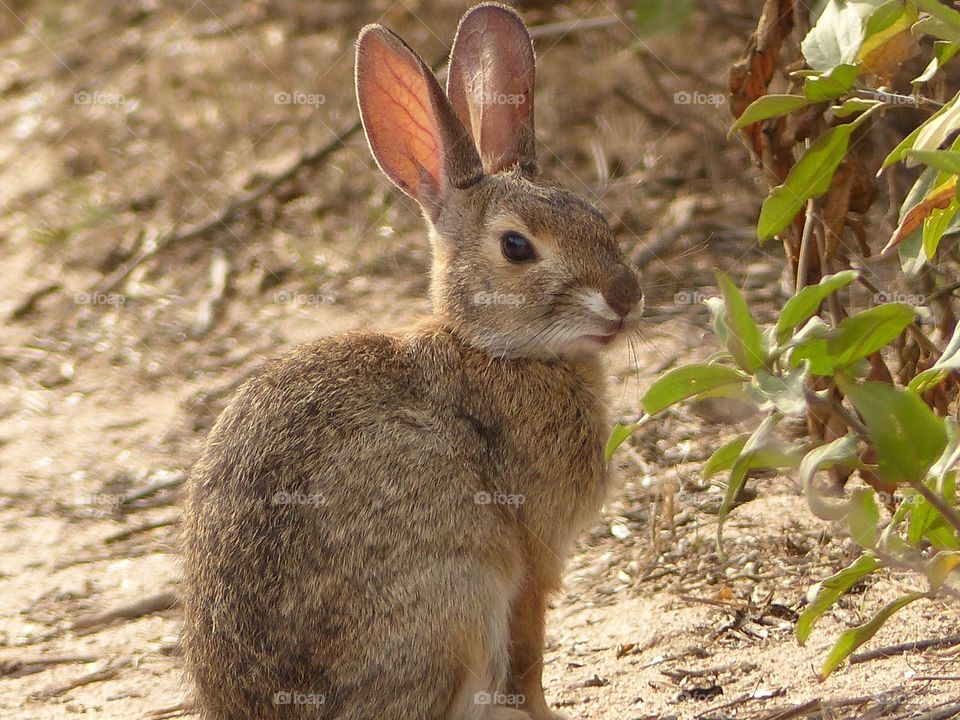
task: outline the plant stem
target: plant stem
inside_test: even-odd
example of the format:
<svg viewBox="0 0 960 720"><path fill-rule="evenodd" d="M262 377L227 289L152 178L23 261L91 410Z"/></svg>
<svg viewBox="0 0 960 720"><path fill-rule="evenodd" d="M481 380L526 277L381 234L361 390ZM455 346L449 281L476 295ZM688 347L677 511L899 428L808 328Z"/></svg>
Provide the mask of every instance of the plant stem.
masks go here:
<svg viewBox="0 0 960 720"><path fill-rule="evenodd" d="M811 252L813 248L812 236L815 219L815 202L814 198L810 198L807 202L803 231L800 246L798 259L797 274L795 282L795 293L800 292L807 284L807 277L809 273L810 259Z"/></svg>
<svg viewBox="0 0 960 720"><path fill-rule="evenodd" d="M857 97L863 99L881 102L888 106L903 107L912 107L925 109L938 110L943 107L943 103L921 96L916 96L904 95L891 92L872 90L855 90L852 94Z"/></svg>

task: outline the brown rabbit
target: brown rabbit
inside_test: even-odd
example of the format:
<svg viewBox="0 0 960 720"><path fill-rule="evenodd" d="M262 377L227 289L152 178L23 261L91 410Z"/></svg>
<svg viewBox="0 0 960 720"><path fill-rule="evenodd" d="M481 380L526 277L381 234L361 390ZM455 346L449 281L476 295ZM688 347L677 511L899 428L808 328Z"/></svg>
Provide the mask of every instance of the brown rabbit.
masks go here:
<svg viewBox="0 0 960 720"><path fill-rule="evenodd" d="M378 24L363 28L357 43L356 87L361 116L372 153L386 175L420 204L431 233L433 317L402 334L359 332L316 341L273 363L245 385L219 419L190 478L185 521L185 656L205 720L333 719L348 720L545 720L552 718L541 685L545 609L577 532L595 519L609 483L603 453L608 426L599 351L636 330L643 305L638 275L628 267L601 213L590 202L536 176L533 103L534 53L522 19L506 6L488 3L472 8L461 21L452 52L446 94L414 51Z"/></svg>

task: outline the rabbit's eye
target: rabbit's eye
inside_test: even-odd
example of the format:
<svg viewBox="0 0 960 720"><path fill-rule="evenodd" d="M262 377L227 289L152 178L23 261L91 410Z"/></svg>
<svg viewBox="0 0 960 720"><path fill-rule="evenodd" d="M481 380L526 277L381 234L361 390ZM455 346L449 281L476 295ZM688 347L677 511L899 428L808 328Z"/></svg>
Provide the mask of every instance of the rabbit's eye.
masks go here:
<svg viewBox="0 0 960 720"><path fill-rule="evenodd" d="M512 262L527 262L535 259L535 254L533 246L529 239L519 233L511 231L507 231L502 234L500 240L501 250L504 257Z"/></svg>

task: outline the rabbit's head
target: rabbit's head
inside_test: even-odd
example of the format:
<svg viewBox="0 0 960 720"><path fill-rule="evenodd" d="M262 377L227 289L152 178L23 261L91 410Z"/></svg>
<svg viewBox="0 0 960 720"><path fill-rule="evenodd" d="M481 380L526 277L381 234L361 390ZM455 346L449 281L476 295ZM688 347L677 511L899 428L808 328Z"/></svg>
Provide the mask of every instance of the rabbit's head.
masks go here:
<svg viewBox="0 0 960 720"><path fill-rule="evenodd" d="M537 175L534 134L534 54L531 40L520 17L508 7L488 2L469 10L460 23L450 58L446 95L428 66L398 37L378 24L365 27L358 38L356 84L360 113L371 151L385 175L420 204L431 232L434 257L431 290L435 313L466 341L497 356L549 359L580 359L591 356L616 339L636 333L643 305L638 273L626 263L601 212L587 200Z"/></svg>

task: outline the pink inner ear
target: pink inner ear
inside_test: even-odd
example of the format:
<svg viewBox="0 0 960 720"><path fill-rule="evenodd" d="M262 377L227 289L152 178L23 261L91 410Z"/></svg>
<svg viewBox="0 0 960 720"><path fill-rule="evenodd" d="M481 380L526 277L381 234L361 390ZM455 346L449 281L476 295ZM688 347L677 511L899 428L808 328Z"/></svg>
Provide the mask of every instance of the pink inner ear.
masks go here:
<svg viewBox="0 0 960 720"><path fill-rule="evenodd" d="M433 110L422 68L406 48L376 30L371 30L360 39L357 79L358 98L365 129L372 152L383 170L399 187L416 199L422 200L426 189L420 185L425 181L433 185L429 190L435 197L443 185L442 154L439 129Z"/></svg>

